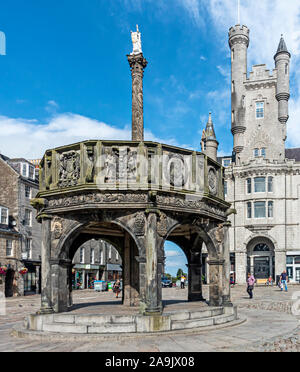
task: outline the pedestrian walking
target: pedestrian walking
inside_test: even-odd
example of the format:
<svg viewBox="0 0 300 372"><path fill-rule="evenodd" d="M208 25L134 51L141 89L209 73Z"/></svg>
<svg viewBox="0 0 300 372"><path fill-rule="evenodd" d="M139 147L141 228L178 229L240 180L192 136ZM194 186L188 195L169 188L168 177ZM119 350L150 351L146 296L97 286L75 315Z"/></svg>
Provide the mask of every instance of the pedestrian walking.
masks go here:
<svg viewBox="0 0 300 372"><path fill-rule="evenodd" d="M181 277L181 289L184 289L185 287L185 277L183 274Z"/></svg>
<svg viewBox="0 0 300 372"><path fill-rule="evenodd" d="M268 283L267 281L268 286L273 286L273 279L271 275L268 279Z"/></svg>
<svg viewBox="0 0 300 372"><path fill-rule="evenodd" d="M288 276L286 271L283 271L283 272L280 277L281 285L281 291L283 291L283 287L285 288L285 292L288 292L287 281L288 283Z"/></svg>
<svg viewBox="0 0 300 372"><path fill-rule="evenodd" d="M117 279L117 280L114 284L114 285L113 289L115 294L116 294L116 298L118 298L120 292L120 288L121 284L119 279Z"/></svg>
<svg viewBox="0 0 300 372"><path fill-rule="evenodd" d="M253 290L254 288L255 280L254 276L249 273L248 272L247 287L247 293L249 294L249 298L252 299L253 297Z"/></svg>

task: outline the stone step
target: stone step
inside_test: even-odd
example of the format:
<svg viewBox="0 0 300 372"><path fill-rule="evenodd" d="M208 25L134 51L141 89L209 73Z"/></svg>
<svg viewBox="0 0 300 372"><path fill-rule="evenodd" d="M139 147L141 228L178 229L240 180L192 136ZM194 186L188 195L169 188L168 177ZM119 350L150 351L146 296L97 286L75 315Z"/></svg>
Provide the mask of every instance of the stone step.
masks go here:
<svg viewBox="0 0 300 372"><path fill-rule="evenodd" d="M218 315L216 316L199 319L186 320L180 321L172 321L171 326L171 330L190 329L195 328L206 327L216 325L224 324L231 321L235 320L235 314L231 314L227 315L223 314L222 315Z"/></svg>
<svg viewBox="0 0 300 372"><path fill-rule="evenodd" d="M194 311L189 311L171 314L170 315L171 321L177 321L194 320L198 319L207 318L224 314L224 309L221 307L217 307L215 308L207 308L202 310Z"/></svg>
<svg viewBox="0 0 300 372"><path fill-rule="evenodd" d="M126 323L130 324L135 322L135 316L109 315L82 315L60 314L54 314L53 317L53 323L63 323L81 325L93 325L93 324L97 325L112 324L110 323L117 324L121 323L124 324Z"/></svg>
<svg viewBox="0 0 300 372"><path fill-rule="evenodd" d="M62 333L85 334L105 334L110 333L108 334L115 333L136 333L136 323L108 323L100 325L82 324L81 325L68 323L59 323L53 322L55 323L47 323L43 324L43 331L53 333Z"/></svg>

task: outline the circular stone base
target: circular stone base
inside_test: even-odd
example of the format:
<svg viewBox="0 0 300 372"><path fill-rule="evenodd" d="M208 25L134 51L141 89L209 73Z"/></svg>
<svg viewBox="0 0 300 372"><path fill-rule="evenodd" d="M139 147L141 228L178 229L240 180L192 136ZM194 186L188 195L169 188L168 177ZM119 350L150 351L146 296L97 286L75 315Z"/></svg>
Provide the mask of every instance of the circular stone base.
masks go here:
<svg viewBox="0 0 300 372"><path fill-rule="evenodd" d="M240 324L241 320L237 316L237 307L206 307L199 310L172 311L158 315L143 316L141 315L118 315L74 314L70 313L52 314L44 315L36 314L28 316L25 320L24 328L15 328L13 334L18 337L35 336L49 335L58 336L75 336L77 335L90 337L97 336L137 336L146 334L151 335L161 333L195 332L200 330L215 329L221 327Z"/></svg>

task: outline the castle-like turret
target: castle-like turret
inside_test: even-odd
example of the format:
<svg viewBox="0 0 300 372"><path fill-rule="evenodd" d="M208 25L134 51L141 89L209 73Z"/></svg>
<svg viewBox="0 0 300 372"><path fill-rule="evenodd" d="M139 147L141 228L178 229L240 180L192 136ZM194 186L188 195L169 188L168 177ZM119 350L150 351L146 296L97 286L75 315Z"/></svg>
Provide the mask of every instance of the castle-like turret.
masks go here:
<svg viewBox="0 0 300 372"><path fill-rule="evenodd" d="M249 29L245 26L237 25L229 29L229 44L231 51L231 84L232 100L231 98L232 106L232 122L231 129L234 139L234 152L237 153L241 152L244 148L243 135L246 129L245 122L245 114L244 99L245 95L243 83L247 74L247 49L249 45Z"/></svg>
<svg viewBox="0 0 300 372"><path fill-rule="evenodd" d="M217 152L219 143L218 142L216 138L216 137L212 120L211 115L211 111L209 114L209 118L207 123L206 128L203 132L202 136L201 143L202 152L206 154L209 157L216 161L217 161Z"/></svg>
<svg viewBox="0 0 300 372"><path fill-rule="evenodd" d="M276 98L278 102L278 119L282 124L286 124L289 117L288 112L288 101L290 96L289 81L289 70L290 58L291 56L287 49L286 44L283 38L282 34L277 51L274 57L275 61L275 66L277 70L277 79Z"/></svg>

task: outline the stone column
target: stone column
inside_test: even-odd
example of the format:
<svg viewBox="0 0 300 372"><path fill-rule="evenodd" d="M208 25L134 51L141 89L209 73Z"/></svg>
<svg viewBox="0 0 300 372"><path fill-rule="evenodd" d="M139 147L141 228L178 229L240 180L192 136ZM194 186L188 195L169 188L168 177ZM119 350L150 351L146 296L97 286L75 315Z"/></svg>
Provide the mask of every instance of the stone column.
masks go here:
<svg viewBox="0 0 300 372"><path fill-rule="evenodd" d="M123 294L123 304L126 306L130 306L131 291L130 278L131 267L130 242L130 238L128 233L125 233L124 244L124 252L123 273L123 287L124 285Z"/></svg>
<svg viewBox="0 0 300 372"><path fill-rule="evenodd" d="M53 312L51 296L52 295L51 280L51 266L50 262L51 256L51 218L44 217L42 221L42 234L41 257L41 308L39 312L43 314L51 313Z"/></svg>
<svg viewBox="0 0 300 372"><path fill-rule="evenodd" d="M286 251L282 251L276 250L275 253L275 278L273 279L276 279L276 276L281 274L285 269L286 271Z"/></svg>
<svg viewBox="0 0 300 372"><path fill-rule="evenodd" d="M154 212L150 212L148 215L146 229L146 235L145 239L146 247L146 293L145 292L146 300L146 306L145 313L146 315L161 314L162 310L162 299L160 295L161 291L158 290L158 285L161 285L161 278L159 278L158 256L157 247L157 214Z"/></svg>
<svg viewBox="0 0 300 372"><path fill-rule="evenodd" d="M202 295L202 264L200 263L190 263L192 264L188 264L188 301L204 301L204 299Z"/></svg>
<svg viewBox="0 0 300 372"><path fill-rule="evenodd" d="M246 278L247 272L246 274L247 268L247 256L246 252L236 252L235 255L235 261L236 279L236 283L239 284L245 284L246 282Z"/></svg>
<svg viewBox="0 0 300 372"><path fill-rule="evenodd" d="M52 268L52 281L51 285L52 289L52 302L53 310L57 313L64 312L68 311L72 301L70 297L69 282L69 276L70 270L72 266L72 262L69 260L63 260L57 259L59 260L51 260Z"/></svg>
<svg viewBox="0 0 300 372"><path fill-rule="evenodd" d="M224 261L223 268L222 289L223 293L223 306L232 306L230 292L230 270L231 266L230 259L230 252L229 231L229 227L231 226L230 222L223 224L224 233L223 250L223 257Z"/></svg>
<svg viewBox="0 0 300 372"><path fill-rule="evenodd" d="M209 274L210 278L209 285L209 305L212 306L219 306L223 305L223 270L224 260L214 259L209 259L208 263L209 265Z"/></svg>
<svg viewBox="0 0 300 372"><path fill-rule="evenodd" d="M144 70L147 66L147 62L142 53L137 54L133 54L127 55L128 61L131 69L132 77L132 141L144 141L144 132L143 109L143 78Z"/></svg>

